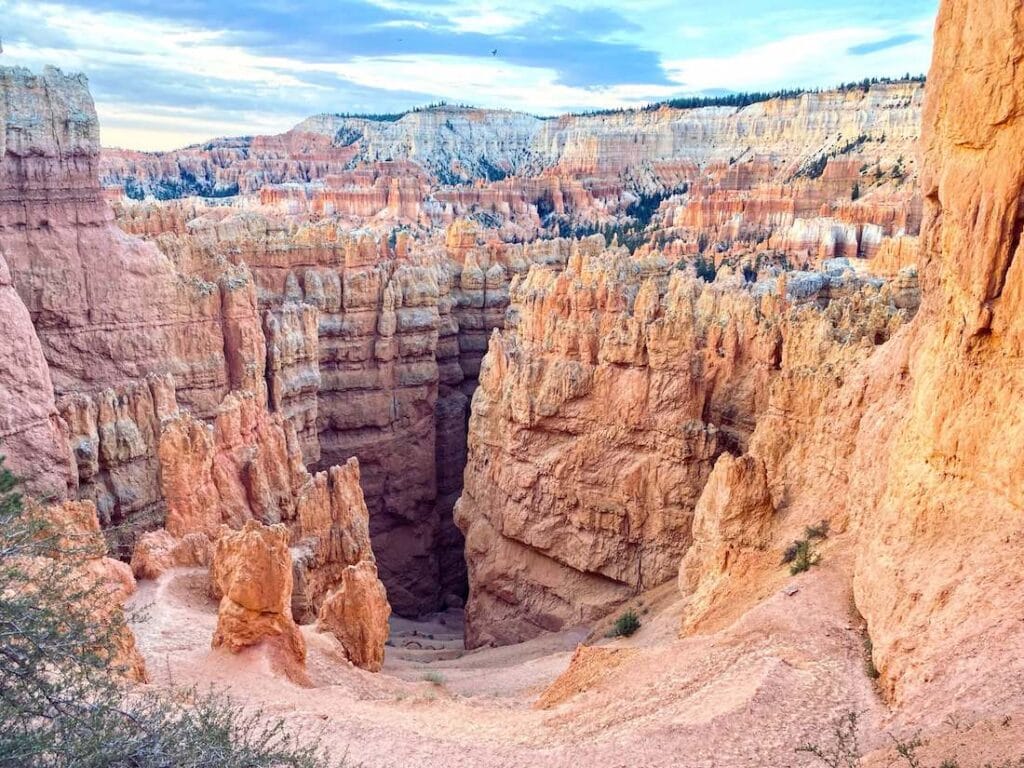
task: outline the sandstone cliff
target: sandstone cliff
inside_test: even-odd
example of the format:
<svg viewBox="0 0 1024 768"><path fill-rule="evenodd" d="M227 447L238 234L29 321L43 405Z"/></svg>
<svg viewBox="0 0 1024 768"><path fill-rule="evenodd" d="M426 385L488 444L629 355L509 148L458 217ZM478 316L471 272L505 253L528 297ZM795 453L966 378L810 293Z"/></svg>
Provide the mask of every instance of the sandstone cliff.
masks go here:
<svg viewBox="0 0 1024 768"><path fill-rule="evenodd" d="M889 698L905 708L968 706L977 711L996 711L1021 698L1022 657L1012 650L1024 643L1024 628L1019 620L1024 601L1020 582L1008 574L1006 563L1019 562L1024 534L1024 478L1021 474L1024 415L1018 397L1024 385L1020 360L1022 338L1021 303L1024 298L1024 168L1019 159L1024 140L1024 79L1017 64L1024 49L1024 7L1013 1L947 0L940 9L924 124L925 168L922 183L926 205L923 244L926 293L908 369L914 380L907 405L907 417L893 443L886 491L859 538L854 586L875 643L876 657Z"/></svg>
<svg viewBox="0 0 1024 768"><path fill-rule="evenodd" d="M0 254L0 316L6 337L0 351L0 451L7 457L9 468L26 483L26 487L32 492L62 498L76 485L77 475L73 473L64 425L60 422L54 400L49 370L28 312L12 285L6 262Z"/></svg>
<svg viewBox="0 0 1024 768"><path fill-rule="evenodd" d="M0 313L10 334L0 356L0 429L12 468L25 475L33 493L81 499L52 509L52 517L88 508L96 535L102 523L122 559L131 558L139 577L155 578L171 567L214 564L233 572L216 554L224 532L255 521L271 525L284 522L285 547L289 547L287 610L278 624L298 660L301 636L290 622L293 596L296 619L312 622L328 596L338 608L328 626L356 662L379 669L390 607L377 575L357 464L340 451L314 476L306 470L302 452L318 458L316 394L319 388L316 305L292 301L266 308L259 306L257 284L247 266L218 258L174 261L152 244L119 230L97 182L98 124L84 78L48 69L39 77L21 69L0 69L1 117L5 126L0 173L0 247L10 260L0 259ZM265 609L236 595L220 641L246 645L249 620ZM224 591L253 579L222 575Z"/></svg>
<svg viewBox="0 0 1024 768"><path fill-rule="evenodd" d="M635 261L626 269L573 261L561 276L537 270L512 291L515 322L493 339L474 404L465 492L457 507L470 565L469 642L511 641L605 611L640 585L647 564L657 579L659 556L681 546L682 633L713 633L744 622L788 580L779 556L806 529L830 531L819 552L852 585L856 611L863 616L882 691L895 723L935 725L942 719L999 717L1020 707L1021 588L1009 565L1020 560L1021 518L1020 298L1024 176L1018 159L1024 140L1018 67L1024 18L1019 3L949 0L940 11L925 119L922 240L923 306L913 319L900 307L917 305L910 272L880 288L852 280L834 284L829 264L819 277L784 272L772 293L728 283L729 275L702 289L697 305L679 302L680 274L659 288L657 269ZM670 428L644 440L645 425L667 414L673 427L685 423L687 407L719 442L679 451ZM656 376L663 359L679 366L670 380L686 386L663 401ZM652 455L669 463L663 472L636 471L632 459ZM697 348L670 346L675 315L686 319L685 339ZM675 511L663 477L688 491ZM667 536L647 535L644 523L676 523ZM899 268L903 244L879 257ZM616 289L616 274L632 275L631 290ZM758 312L740 312L760 294ZM635 442L617 455L623 436Z"/></svg>
<svg viewBox="0 0 1024 768"><path fill-rule="evenodd" d="M908 318L890 284L857 276L846 266L824 273L785 273L752 285L734 277L707 284L656 255L637 260L621 248L604 251L600 243L588 253L581 244L563 273L536 267L512 288L512 325L493 337L473 402L465 489L455 514L466 536L471 592L467 613L467 643L514 642L538 633L594 620L631 596L673 578L691 543L694 509L716 462L724 452L746 452L760 419L773 411L776 390L791 379L816 381L823 397L849 361L862 360Z"/></svg>
<svg viewBox="0 0 1024 768"><path fill-rule="evenodd" d="M99 143L98 124L84 76L66 76L51 67L38 76L22 69L0 69L1 118L7 128L0 153L0 240L14 285L31 315L57 394L100 389L153 373L173 372L182 400L208 413L234 383L225 358L224 325L239 321L231 286L213 286L181 278L155 247L118 230L98 183Z"/></svg>

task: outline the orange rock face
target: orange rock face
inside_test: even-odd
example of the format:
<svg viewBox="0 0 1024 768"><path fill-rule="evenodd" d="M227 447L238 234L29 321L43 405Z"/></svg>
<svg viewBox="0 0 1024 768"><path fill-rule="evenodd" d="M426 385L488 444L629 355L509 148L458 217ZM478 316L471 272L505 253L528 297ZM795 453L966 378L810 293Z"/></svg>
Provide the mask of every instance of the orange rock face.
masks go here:
<svg viewBox="0 0 1024 768"><path fill-rule="evenodd" d="M702 491L694 512L692 531L693 542L682 561L679 572L679 590L691 600L691 611L699 610L694 604L699 603L703 595L713 591L715 583L748 551L762 549L769 543L775 511L767 483L767 477L763 461L750 456L735 457L725 452L719 457Z"/></svg>
<svg viewBox="0 0 1024 768"><path fill-rule="evenodd" d="M582 242L563 273L536 267L511 290L514 325L492 338L474 399L464 491L455 518L465 533L471 592L467 610L467 643L513 642L550 630L594 620L634 594L674 578L693 540L694 509L718 459L726 451L742 453L751 445L759 421L774 410L773 399L791 378L818 388L810 403L821 404L840 362L858 360L889 337L910 314L898 306L891 286L856 277L852 272L795 273L749 285L733 277L707 285L658 255L632 259L624 249L602 250L603 243ZM755 460L742 459L750 477L725 463L715 484L728 486L734 473L752 481L751 498L722 489L712 490L701 519L703 542L693 557L714 562L748 510L772 507ZM766 530L751 531L750 546L766 537Z"/></svg>
<svg viewBox="0 0 1024 768"><path fill-rule="evenodd" d="M1021 656L1010 650L1024 643L1024 590L1005 565L1020 561L1024 536L1024 473L1024 415L1018 398L1024 388L1022 304L1024 300L1024 169L1019 160L1024 141L1024 79L1017 63L1024 48L1024 8L1014 1L947 0L940 9L925 117L923 193L926 202L923 249L925 292L919 334L909 365L914 380L904 421L889 456L890 471L885 494L859 541L855 583L857 601L869 623L882 680L891 700L904 707L995 712L1020 695L1005 684L1024 675Z"/></svg>
<svg viewBox="0 0 1024 768"><path fill-rule="evenodd" d="M163 421L160 448L162 492L167 504L166 529L143 534L135 548L132 563L138 577L155 578L171 567L206 565L213 556L215 576L225 530L260 530L252 524L282 525L289 551L288 621L312 622L328 600L334 604L322 624L339 638L355 664L376 670L380 668L391 608L378 576L370 538L368 513L360 485L359 463L353 458L344 465L311 476L303 464L299 441L290 423L279 413L268 413L258 397L231 394L221 406L212 428L181 411ZM274 618L276 627L285 620Z"/></svg>
<svg viewBox="0 0 1024 768"><path fill-rule="evenodd" d="M738 271L739 259L755 270L773 259L815 265L834 256L871 260L892 273L910 265L912 250L894 246L914 239L920 222L915 153L922 89L913 81L782 99L738 109L654 110L542 120L509 112L444 108L414 113L392 123L319 115L281 136L219 141L164 155L112 152L102 158L104 180L134 195L237 194L228 205L208 205L193 199L162 204L122 201L116 205L123 228L154 241L181 276L218 286L208 310L236 320L223 336L224 374L217 396L176 374L179 402L202 419L211 419L226 391L259 389L261 324L269 408L284 415L296 430L305 463L320 470L358 456L380 572L397 612L408 615L434 610L466 589L461 534L451 521L467 455L465 422L491 332L504 326L511 280L537 262L558 270L568 260L568 240L537 240L539 235L582 234L625 225L647 227L642 252L665 240L664 259L689 261L698 253ZM159 514L144 494L111 493L117 504L110 518ZM251 274L257 299L247 288L227 292L239 279L232 270ZM650 564L661 577L676 567ZM203 365L212 378L214 358Z"/></svg>
<svg viewBox="0 0 1024 768"><path fill-rule="evenodd" d="M80 502L67 501L60 504L39 508L30 506L30 511L44 517L52 528L60 533L60 539L54 545L61 549L74 552L74 557L82 559L81 565L75 566L76 578L82 578L84 588L95 587L105 599L97 602L100 615L96 617L100 622L111 621L116 617L123 620L124 602L135 592L136 583L129 565L106 556L107 547L102 534L95 506L90 501ZM115 639L112 666L128 679L137 682L145 682L147 678L145 661L137 648L134 633L125 625Z"/></svg>
<svg viewBox="0 0 1024 768"><path fill-rule="evenodd" d="M225 647L234 652L266 641L300 667L304 665L306 652L305 642L291 615L292 565L288 547L289 533L283 525L265 526L251 519L238 531L225 531L217 542L211 567L211 580L221 598L213 647Z"/></svg>
<svg viewBox="0 0 1024 768"><path fill-rule="evenodd" d="M389 631L388 621L391 611L384 588L377 576L377 570L372 562L364 560L343 570L337 586L327 594L321 605L317 621L318 630L330 632L339 640L350 660L356 665L373 672L380 671L383 662L385 645Z"/></svg>
<svg viewBox="0 0 1024 768"><path fill-rule="evenodd" d="M7 460L8 467L25 482L30 491L63 499L77 484L77 474L72 470L71 456L67 446L66 425L59 419L48 368L30 316L12 284L7 264L0 254L0 319L6 338L0 348L0 448Z"/></svg>

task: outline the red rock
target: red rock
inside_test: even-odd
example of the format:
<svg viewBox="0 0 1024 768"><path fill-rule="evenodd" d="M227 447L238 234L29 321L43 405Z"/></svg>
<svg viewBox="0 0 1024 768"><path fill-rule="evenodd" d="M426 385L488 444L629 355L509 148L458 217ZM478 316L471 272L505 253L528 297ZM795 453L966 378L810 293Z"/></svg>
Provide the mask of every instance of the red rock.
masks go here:
<svg viewBox="0 0 1024 768"><path fill-rule="evenodd" d="M317 621L318 630L331 632L339 641L351 661L356 665L372 672L380 671L384 657L384 648L389 632L388 620L391 612L384 588L377 576L376 568L372 562L364 560L356 565L346 567L336 588L329 592L321 605Z"/></svg>
<svg viewBox="0 0 1024 768"><path fill-rule="evenodd" d="M218 611L218 624L213 640L213 648L224 647L236 653L247 647L266 642L289 662L301 668L305 665L306 650L304 638L291 616L292 566L288 546L289 533L283 525L265 526L251 519L238 531L227 531L218 539L211 567L211 579L221 599Z"/></svg>

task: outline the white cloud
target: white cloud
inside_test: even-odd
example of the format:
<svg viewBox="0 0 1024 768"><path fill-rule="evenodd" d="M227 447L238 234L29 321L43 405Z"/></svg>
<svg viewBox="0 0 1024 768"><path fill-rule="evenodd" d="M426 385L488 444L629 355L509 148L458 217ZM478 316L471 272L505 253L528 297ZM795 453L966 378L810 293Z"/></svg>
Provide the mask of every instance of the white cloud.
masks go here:
<svg viewBox="0 0 1024 768"><path fill-rule="evenodd" d="M787 37L731 55L718 57L681 58L663 62L672 78L688 91L697 92L708 89L755 90L769 90L787 87L826 87L867 77L900 75L907 71L915 74L927 71L931 55L931 19L922 19L897 30L868 27L852 27ZM859 56L847 52L851 47L888 38L898 33L917 34L920 38L898 46Z"/></svg>
<svg viewBox="0 0 1024 768"><path fill-rule="evenodd" d="M123 71L126 83L136 88L99 91L97 101L105 143L164 150L216 136L282 131L305 115L295 113L305 102L310 113L325 108L349 110L344 88L377 90L383 103L393 106L412 91L451 101L549 114L577 107L606 108L628 107L680 94L711 89L756 90L798 86L825 86L869 76L926 71L930 56L930 17L895 28L856 26L792 36L725 56L671 57L663 62L673 85L635 84L585 88L563 85L555 68L512 64L501 57L411 54L366 56L340 61L307 61L290 57L258 54L229 42L225 32L126 13L94 12L50 2L8 1L3 12L53 43L32 45L24 41L5 41L4 62L39 68L46 63L84 72ZM517 29L552 9L549 0L454 0L442 6L446 16L438 17L438 5L419 0L374 0L383 7L427 13L464 31L495 34ZM671 42L659 43L663 50L678 51L680 39L710 39L713 31L700 25L669 25ZM858 57L847 52L852 46L884 40L900 34L922 36L909 43ZM233 111L217 104L251 104L255 100L267 104L266 110ZM150 73L161 81L149 92L137 73ZM206 97L204 107L186 103L190 89ZM582 0L570 0L567 7L596 7ZM157 92L157 85L178 90L172 97ZM645 0L643 7L665 6L664 0ZM379 112L381 106L371 102L360 108Z"/></svg>
<svg viewBox="0 0 1024 768"><path fill-rule="evenodd" d="M471 58L459 56L409 56L359 57L350 62L321 67L359 85L385 90L399 90L408 89L437 94L445 99L482 106L499 107L550 114L560 112L573 105L588 105L598 108L628 107L647 103L653 99L665 98L677 92L679 88L638 84L584 89L557 83L558 73L548 68L517 66L491 57Z"/></svg>

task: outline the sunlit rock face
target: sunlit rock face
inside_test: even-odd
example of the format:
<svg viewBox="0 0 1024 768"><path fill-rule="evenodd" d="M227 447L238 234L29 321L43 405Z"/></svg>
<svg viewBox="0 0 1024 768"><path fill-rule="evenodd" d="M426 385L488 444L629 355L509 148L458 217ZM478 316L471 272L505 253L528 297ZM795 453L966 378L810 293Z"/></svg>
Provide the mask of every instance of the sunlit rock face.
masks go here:
<svg viewBox="0 0 1024 768"><path fill-rule="evenodd" d="M591 252L581 242L563 272L537 266L511 287L510 325L492 336L473 403L464 491L455 512L465 536L470 578L466 639L472 645L516 642L540 633L594 620L633 595L676 577L681 560L694 539L694 510L720 456L747 452L760 420L773 412L773 400L796 379L801 397L828 391L840 368L857 361L889 338L914 311L900 308L891 283L859 277L848 267L824 272L783 272L751 284L733 276L709 284L657 257L637 258L622 248L602 249L600 241ZM720 539L742 524L718 519L760 505L738 500L706 503L699 517L704 560L715 561ZM761 504L771 519L771 498Z"/></svg>
<svg viewBox="0 0 1024 768"><path fill-rule="evenodd" d="M1018 619L1024 598L1020 582L1008 576L1004 563L1020 561L1024 527L1020 512L1024 499L1021 432L1024 420L1019 398L1024 382L1020 359L1024 329L1020 315L1024 291L1024 168L1019 159L1024 140L1024 80L1017 62L1024 47L1024 8L1011 1L947 0L940 9L924 124L922 194L926 202L922 254L925 291L917 338L908 364L913 380L905 421L892 445L888 486L860 541L855 582L857 600L869 622L886 691L892 700L907 707L951 707L950 700L961 697L977 712L997 712L1021 692L1005 681L1021 679L1021 658L1009 649L1021 646L1024 629Z"/></svg>

